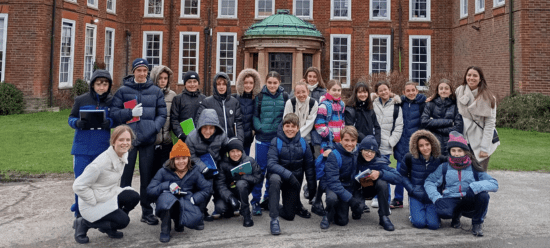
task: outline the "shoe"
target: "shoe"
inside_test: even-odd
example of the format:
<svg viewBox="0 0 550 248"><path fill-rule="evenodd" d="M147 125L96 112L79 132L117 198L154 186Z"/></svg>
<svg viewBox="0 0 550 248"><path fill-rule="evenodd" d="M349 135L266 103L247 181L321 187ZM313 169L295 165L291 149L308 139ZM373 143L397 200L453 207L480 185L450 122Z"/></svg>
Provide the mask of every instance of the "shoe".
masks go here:
<svg viewBox="0 0 550 248"><path fill-rule="evenodd" d="M279 221L278 219L273 219L275 220L271 220L270 225L270 230L272 235L278 235L280 234L280 230Z"/></svg>
<svg viewBox="0 0 550 248"><path fill-rule="evenodd" d="M202 231L200 230L204 230L204 223L200 224L194 228L196 229L194 230Z"/></svg>
<svg viewBox="0 0 550 248"><path fill-rule="evenodd" d="M320 224L321 229L328 229L330 226L330 222L328 220L327 216L323 216L322 220Z"/></svg>
<svg viewBox="0 0 550 248"><path fill-rule="evenodd" d="M401 200L393 199L390 204L390 208L392 209L399 208L403 208L403 201Z"/></svg>
<svg viewBox="0 0 550 248"><path fill-rule="evenodd" d="M395 230L394 226L391 222L389 218L386 216L380 216L380 218L379 225L383 226L384 230L389 231L393 231Z"/></svg>
<svg viewBox="0 0 550 248"><path fill-rule="evenodd" d="M373 198L372 200L371 207L373 208L377 208L379 207L378 200L377 198Z"/></svg>
<svg viewBox="0 0 550 248"><path fill-rule="evenodd" d="M208 213L206 209L204 216L204 221L211 222L214 220L213 216L209 214Z"/></svg>
<svg viewBox="0 0 550 248"><path fill-rule="evenodd" d="M370 208L365 204L363 209L363 213L370 213Z"/></svg>
<svg viewBox="0 0 550 248"><path fill-rule="evenodd" d="M250 213L246 214L243 214L243 226L246 227L251 227L255 224L254 223L251 217Z"/></svg>
<svg viewBox="0 0 550 248"><path fill-rule="evenodd" d="M87 236L87 231L89 230L89 226L87 225L87 221L85 220L81 217L80 217L75 220L75 236L74 234L75 241L76 241L81 244L84 244L89 242L89 238Z"/></svg>
<svg viewBox="0 0 550 248"><path fill-rule="evenodd" d="M211 217L215 220L217 220L221 218L221 213L219 213L216 211L214 211L211 216L213 216Z"/></svg>
<svg viewBox="0 0 550 248"><path fill-rule="evenodd" d="M174 230L177 232L183 232L184 231L184 227L182 224L181 226L175 225Z"/></svg>
<svg viewBox="0 0 550 248"><path fill-rule="evenodd" d="M360 213L352 213L352 219L357 220L361 219L362 214Z"/></svg>
<svg viewBox="0 0 550 248"><path fill-rule="evenodd" d="M317 203L319 204L315 204L315 203L312 205L311 212L317 215L322 217L326 215L326 212L323 206L322 202Z"/></svg>
<svg viewBox="0 0 550 248"><path fill-rule="evenodd" d="M309 211L302 206L301 209L296 211L296 215L300 216L300 217L308 219L311 218L311 215Z"/></svg>
<svg viewBox="0 0 550 248"><path fill-rule="evenodd" d="M303 195L305 199L309 199L309 193L308 186L306 183L303 187Z"/></svg>
<svg viewBox="0 0 550 248"><path fill-rule="evenodd" d="M115 229L108 229L98 228L98 232L99 231L108 235L108 237L116 239L120 239L123 238L123 232L118 231Z"/></svg>
<svg viewBox="0 0 550 248"><path fill-rule="evenodd" d="M265 210L269 210L269 199L267 198L268 199L264 199L260 204L261 208Z"/></svg>
<svg viewBox="0 0 550 248"><path fill-rule="evenodd" d="M161 215L160 214L161 220L161 231L160 236L159 238L160 242L166 243L170 241L171 221L170 215L169 211L163 211Z"/></svg>
<svg viewBox="0 0 550 248"><path fill-rule="evenodd" d="M475 236L479 236L479 237L483 236L482 224L473 224L472 227L472 234Z"/></svg>
<svg viewBox="0 0 550 248"><path fill-rule="evenodd" d="M142 215L141 222L147 223L149 225L156 225L160 222L158 220L154 215L150 214L151 215Z"/></svg>
<svg viewBox="0 0 550 248"><path fill-rule="evenodd" d="M260 216L262 215L262 211L261 207L259 203L254 203L252 209L253 207L252 214L254 216Z"/></svg>
<svg viewBox="0 0 550 248"><path fill-rule="evenodd" d="M456 229L461 228L461 226L460 217L456 218L453 218L451 222L451 227Z"/></svg>

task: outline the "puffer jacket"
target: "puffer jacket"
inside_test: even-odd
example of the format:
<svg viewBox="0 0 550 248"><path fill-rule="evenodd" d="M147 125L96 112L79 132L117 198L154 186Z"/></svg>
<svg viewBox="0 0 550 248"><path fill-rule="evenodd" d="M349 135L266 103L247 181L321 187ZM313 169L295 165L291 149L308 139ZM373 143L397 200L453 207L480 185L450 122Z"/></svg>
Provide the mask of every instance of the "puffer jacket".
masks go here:
<svg viewBox="0 0 550 248"><path fill-rule="evenodd" d="M175 96L173 100L173 104L170 111L171 115L171 120L170 118L172 132L173 132L175 136L185 141L187 136L183 131L181 127L180 123L192 117L196 127L198 120L199 119L195 119L197 111L201 103L206 97L206 96L200 93L200 89L194 92L190 92L184 89L181 94Z"/></svg>
<svg viewBox="0 0 550 248"><path fill-rule="evenodd" d="M190 133L187 138L185 143L186 143L190 151L191 155L191 159L195 164L199 171L203 171L207 167L205 163L201 161L200 157L206 153L210 153L210 154L218 166L222 158L220 152L222 145L226 143L227 139L225 133L219 123L216 111L212 109L205 109L199 118L197 128ZM213 135L214 137L211 143L204 141L200 133L200 129L205 125L209 125L214 126L216 130Z"/></svg>
<svg viewBox="0 0 550 248"><path fill-rule="evenodd" d="M403 116L403 131L398 143L395 147L394 152L394 156L397 161L402 162L404 155L408 153L409 149L409 141L412 134L421 128L421 118L425 106L426 96L422 94L417 94L416 98L413 101L404 96L401 96L401 102L402 100L401 108Z"/></svg>
<svg viewBox="0 0 550 248"><path fill-rule="evenodd" d="M253 126L256 133L256 140L262 142L270 142L277 134L277 130L280 123L282 122L285 104L286 100L288 100L288 96L283 87L279 87L276 93L272 94L267 88L267 86L263 86L261 91L262 97L261 109L260 110L259 98L260 100L259 94L255 99L255 109L253 119Z"/></svg>
<svg viewBox="0 0 550 248"><path fill-rule="evenodd" d="M154 84L149 78L146 83L135 83L133 74L124 78L122 87L116 92L112 102L111 117L119 123L125 123L133 118L132 113L132 109L124 109L124 103L135 99L142 104L143 113L139 121L128 124L135 133L137 138L133 142L133 146L148 145L153 144L156 140L157 133L161 130L165 123L167 114L163 91Z"/></svg>
<svg viewBox="0 0 550 248"><path fill-rule="evenodd" d="M282 122L279 126L277 133L277 137L272 139L267 156L267 169L268 179L271 174L278 174L282 179L287 180L293 175L298 179L303 178L303 174L305 171L306 179L309 185L315 185L316 181L315 176L315 171L313 155L309 145L306 145L306 151L304 152L300 141L301 137L299 130L294 138L288 138L283 131ZM277 139L281 139L282 143L281 152L278 151L277 144Z"/></svg>
<svg viewBox="0 0 550 248"><path fill-rule="evenodd" d="M231 86L229 76L223 72L218 72L213 79L213 84L214 94L204 99L198 109L196 119L199 119L203 109L214 109L217 113L220 124L226 133L228 138L237 137L239 140L244 141L244 134L242 117L239 100L231 96ZM227 80L227 90L225 97L219 94L216 85L216 80L221 77Z"/></svg>
<svg viewBox="0 0 550 248"><path fill-rule="evenodd" d="M251 186L260 183L263 178L260 168L256 161L252 158L247 156L243 153L242 157L237 163L233 163L228 157L224 158L219 167L219 174L215 177L214 182L215 194L220 197L226 202L229 202L230 198L234 197L238 198L239 196L234 195L232 190L229 188L232 183L235 183L240 180L244 180ZM231 173L231 170L237 166L246 162L250 162L252 169L252 173L248 175L240 175L236 174L234 177Z"/></svg>
<svg viewBox="0 0 550 248"><path fill-rule="evenodd" d="M427 103L427 104L422 115L422 127L432 132L439 140L441 145L441 153L448 156L448 152L446 146L451 131L463 132L463 125L462 116L460 115L455 101L449 98L442 99L438 97Z"/></svg>
<svg viewBox="0 0 550 248"><path fill-rule="evenodd" d="M381 127L381 138L380 151L382 155L393 154L393 148L396 146L400 139L403 131L403 116L402 111L403 110L399 109L399 113L397 118L395 121L395 126L393 132L391 132L394 122L393 116L394 110L394 106L402 103L400 97L390 98L384 105L381 103L381 99L378 97L373 100L373 107L377 117L377 119Z"/></svg>
<svg viewBox="0 0 550 248"><path fill-rule="evenodd" d="M324 185L338 196L339 199L345 202L349 202L353 195L355 185L354 180L355 173L357 169L357 152L349 152L339 143L335 143L334 148L341 154L342 167L339 169L338 161L335 154L332 151L327 158L324 169L325 175L320 180L320 184Z"/></svg>
<svg viewBox="0 0 550 248"><path fill-rule="evenodd" d="M400 167L399 172L402 176L404 181L409 181L412 187L412 191L409 191L409 195L419 201L425 204L430 204L432 203L427 194L424 188L424 184L427 177L439 167L439 165L446 162L446 157L440 155L440 144L436 136L427 130L420 130L411 135L409 146L410 153L406 154ZM418 149L418 141L420 137L426 137L431 145L432 151L429 160L425 159ZM406 163L407 159L405 158L410 156L411 165ZM408 174L410 169L410 175Z"/></svg>
<svg viewBox="0 0 550 248"><path fill-rule="evenodd" d="M155 145L162 144L160 143L168 144L172 144L170 132L170 117L172 102L176 94L175 92L170 89L170 81L172 78L173 74L172 70L167 67L168 66L160 65L154 67L151 72L150 77L152 78L154 85L158 86L158 82L160 74L164 72L168 73L168 83L166 87L161 89L163 92L166 105L167 112L167 116L166 121L160 132L158 133L156 138Z"/></svg>
<svg viewBox="0 0 550 248"><path fill-rule="evenodd" d="M110 93L112 85L112 80L108 71L102 70L96 70L93 74L90 82L90 91L76 98L67 122L71 128L75 129L75 133L71 153L71 155L98 155L105 151L109 146L110 130L81 130L76 127L76 123L80 118L80 110L101 110L105 111L105 116L111 123L111 128L115 125L110 117L109 112L113 97ZM107 78L109 83L109 87L106 93L99 95L93 90L93 84L96 79L102 77Z"/></svg>
<svg viewBox="0 0 550 248"><path fill-rule="evenodd" d="M334 145L334 143L339 143L341 139L340 135L340 131L344 128L345 124L345 118L344 113L345 109L345 105L343 101L335 99L328 93L321 97L319 104L317 115L315 122L315 129L321 137L321 141L320 146L322 150ZM328 104L330 104L330 108L332 109L331 116L328 116ZM316 144L317 140L315 139L316 135L312 135L313 142ZM333 140L331 145L330 138L334 139Z"/></svg>
<svg viewBox="0 0 550 248"><path fill-rule="evenodd" d="M381 145L381 129L376 117L375 111L371 109L367 109L366 104L362 106L358 106L359 102L355 107L350 106L346 106L345 111L345 125L348 125L356 127L358 134L358 140L360 141L364 139L367 135L371 135L375 136L377 143Z"/></svg>
<svg viewBox="0 0 550 248"><path fill-rule="evenodd" d="M377 144L375 140L374 136L370 135L364 138L359 145L357 151L357 168L353 176L354 176L368 169L375 170L379 171L379 178L389 183L394 184L401 184L403 181L401 176L394 168L388 167L391 163L387 158L380 156L380 152L376 150ZM362 150L373 150L373 147L376 155L371 161L367 162L364 158L361 153ZM410 188L410 185L402 185L406 188Z"/></svg>
<svg viewBox="0 0 550 248"><path fill-rule="evenodd" d="M254 106L255 108L254 101L255 97L260 93L261 87L261 79L259 74L256 70L252 69L245 69L241 71L237 78L236 87L237 93L233 96L239 101L241 112L243 125L244 135L244 139L243 143L246 148L253 142L253 126ZM254 79L254 85L253 89L251 93L244 93L244 79L249 76L252 76Z"/></svg>

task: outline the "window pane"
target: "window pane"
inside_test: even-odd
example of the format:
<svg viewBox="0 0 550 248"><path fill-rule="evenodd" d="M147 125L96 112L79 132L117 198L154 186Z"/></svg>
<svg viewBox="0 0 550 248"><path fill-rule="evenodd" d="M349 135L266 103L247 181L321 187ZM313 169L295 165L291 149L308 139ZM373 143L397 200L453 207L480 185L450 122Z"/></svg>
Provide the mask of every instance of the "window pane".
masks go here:
<svg viewBox="0 0 550 248"><path fill-rule="evenodd" d="M428 39L423 38L421 39L412 39L411 55L412 59L411 64L411 77L413 81L418 82L421 86L425 85L426 81L427 81L429 76L428 71L429 71L428 56L429 56L428 51Z"/></svg>

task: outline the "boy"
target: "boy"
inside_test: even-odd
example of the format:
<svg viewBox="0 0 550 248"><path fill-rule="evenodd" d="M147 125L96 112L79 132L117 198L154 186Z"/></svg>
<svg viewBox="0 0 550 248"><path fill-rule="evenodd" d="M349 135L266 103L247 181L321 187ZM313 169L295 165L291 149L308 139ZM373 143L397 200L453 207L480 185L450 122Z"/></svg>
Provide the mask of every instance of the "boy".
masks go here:
<svg viewBox="0 0 550 248"><path fill-rule="evenodd" d="M187 136L183 131L181 127L180 123L190 118L192 118L196 126L196 124L198 119L195 119L196 111L200 105L202 101L207 97L200 93L199 87L200 83L200 79L198 74L194 71L189 71L185 73L183 81L184 87L183 91L173 99L173 104L170 111L171 113L171 117L170 121L172 130L175 136L184 142L185 142Z"/></svg>
<svg viewBox="0 0 550 248"><path fill-rule="evenodd" d="M270 195L269 208L271 220L270 225L271 234L276 235L280 235L279 216L290 221L294 219L296 209L300 200L300 196L301 182L304 176L304 171L309 185L315 185L315 173L313 156L310 148L301 136L299 128L299 119L297 115L293 113L289 113L284 118L277 131L277 137L273 138L270 145L268 153L267 176L270 182L269 195ZM281 190L283 194L282 200L284 204L280 207L279 202ZM311 196L315 195L315 192L310 192ZM317 190L313 186L311 190Z"/></svg>

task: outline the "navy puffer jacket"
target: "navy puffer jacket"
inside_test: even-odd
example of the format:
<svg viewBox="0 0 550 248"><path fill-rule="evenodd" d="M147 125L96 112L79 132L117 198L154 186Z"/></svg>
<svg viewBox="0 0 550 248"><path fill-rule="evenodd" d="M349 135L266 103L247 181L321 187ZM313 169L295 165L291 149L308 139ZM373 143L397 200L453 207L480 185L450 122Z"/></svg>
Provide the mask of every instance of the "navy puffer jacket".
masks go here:
<svg viewBox="0 0 550 248"><path fill-rule="evenodd" d="M381 156L378 149L378 145L373 135L368 135L363 139L359 145L357 153L357 169L355 172L354 176L368 169L375 170L379 171L379 179L381 179L392 184L401 184L403 181L401 175L393 168L388 166L392 163L386 158ZM368 162L364 159L361 153L362 150L373 150L376 152L376 156L372 160ZM404 185L405 188L409 188L410 185Z"/></svg>
<svg viewBox="0 0 550 248"><path fill-rule="evenodd" d="M237 93L233 95L239 101L240 105L243 125L244 135L244 142L243 140L244 147L249 147L253 140L253 119L255 104L254 98L260 93L261 87L261 81L259 73L255 69L248 68L240 72L237 78L236 87ZM254 84L252 92L248 93L244 93L244 80L248 77L252 77L254 80Z"/></svg>
<svg viewBox="0 0 550 248"><path fill-rule="evenodd" d="M409 141L412 134L421 128L421 117L425 106L426 96L422 94L417 94L416 98L413 101L404 96L401 96L402 103L401 105L403 116L403 132L400 139L398 143L394 149L394 156L398 162L402 162L402 160L409 150Z"/></svg>
<svg viewBox="0 0 550 248"><path fill-rule="evenodd" d="M354 178L357 167L356 152L349 152L339 143L335 143L335 148L341 155L342 166L340 169L338 163L336 156L333 152L330 153L325 164L325 175L321 179L320 183L325 185L338 196L339 199L345 202L349 202L353 195L355 185Z"/></svg>
<svg viewBox="0 0 550 248"><path fill-rule="evenodd" d="M463 132L463 122L462 117L459 113L457 108L456 101L449 98L443 99L438 97L429 102L428 102L421 117L422 127L433 133L438 139L441 145L441 153L448 156L448 152L446 146L451 131Z"/></svg>
<svg viewBox="0 0 550 248"><path fill-rule="evenodd" d="M153 81L148 78L147 82L139 84L135 83L133 74L124 78L122 87L116 92L112 102L111 117L118 123L125 123L133 118L132 113L132 109L124 109L124 103L135 99L142 104L143 112L139 121L128 124L135 133L137 137L133 142L133 146L148 145L155 143L157 133L161 130L166 121L167 113L166 104L164 99L164 95L161 89L153 84Z"/></svg>
<svg viewBox="0 0 550 248"><path fill-rule="evenodd" d="M239 196L235 196L230 188L230 185L240 180L245 180L248 184L250 186L260 183L263 178L260 167L253 158L246 156L243 151L243 154L239 162L233 163L228 157L224 158L219 167L219 174L215 177L214 181L215 193L217 199L218 196L226 202L229 202L230 197L234 197L239 198ZM231 170L240 164L250 162L252 169L252 174L248 175L240 175L236 174L234 177L231 173Z"/></svg>
<svg viewBox="0 0 550 248"><path fill-rule="evenodd" d="M170 121L172 130L175 136L185 141L187 136L183 131L181 127L180 123L190 118L192 118L196 126L199 120L195 118L197 110L201 103L206 97L198 90L194 92L190 92L184 89L181 94L174 97L171 109L171 117Z"/></svg>
<svg viewBox="0 0 550 248"><path fill-rule="evenodd" d="M288 100L288 96L283 87L279 87L276 93L272 94L267 88L267 86L263 86L261 91L262 97L258 95L255 99L255 109L253 119L253 125L256 132L256 140L262 142L271 142L272 139L277 136L277 130L280 123L282 122L285 104L286 100ZM261 97L261 110L259 103Z"/></svg>

